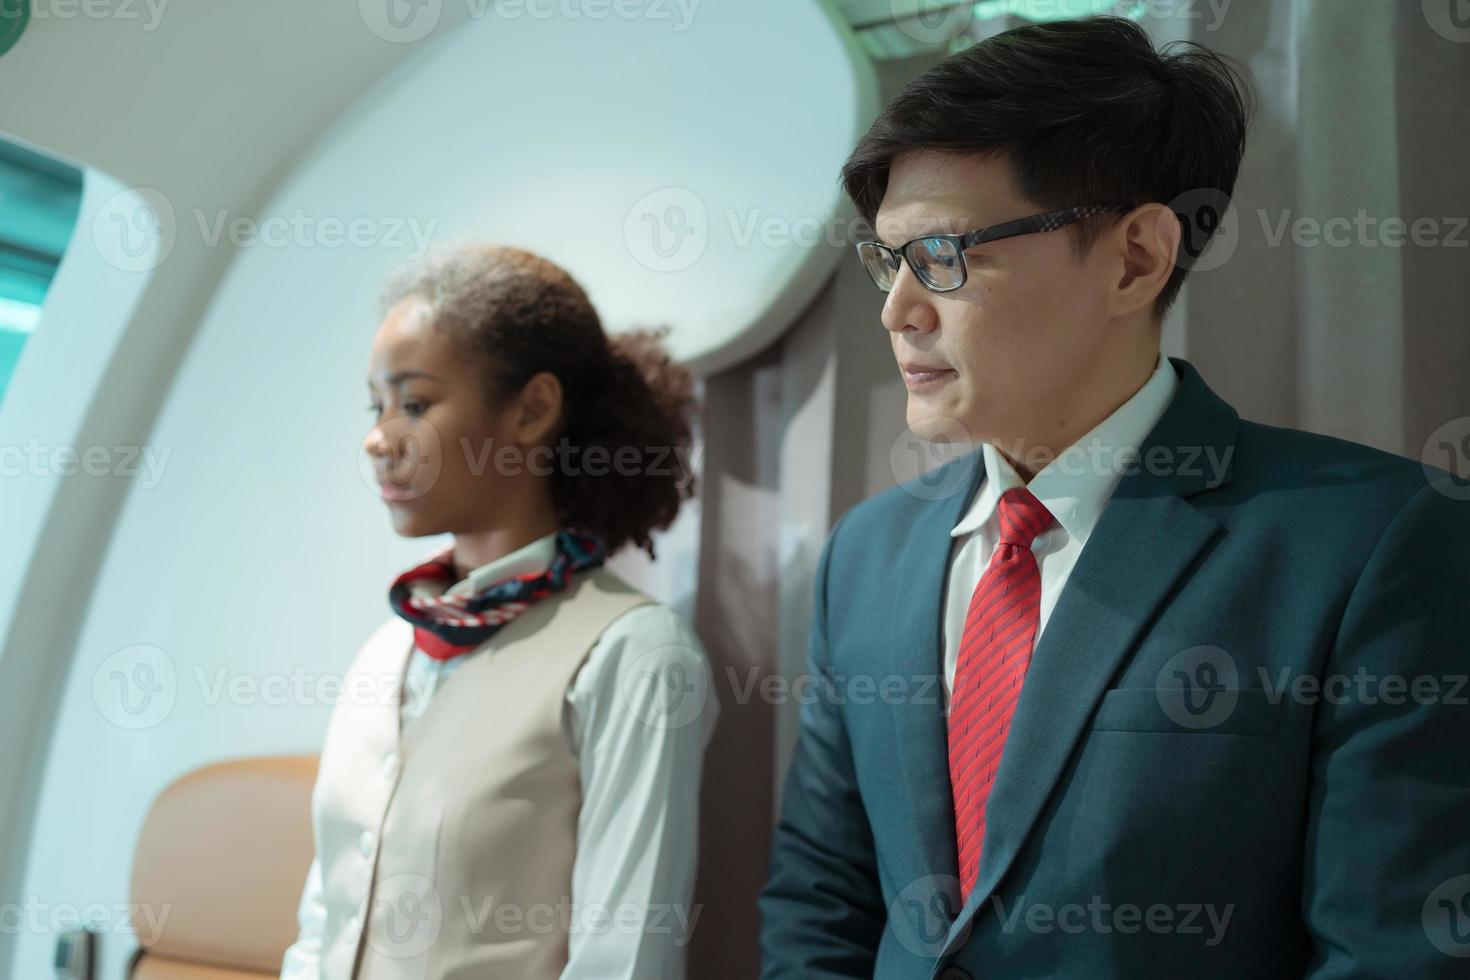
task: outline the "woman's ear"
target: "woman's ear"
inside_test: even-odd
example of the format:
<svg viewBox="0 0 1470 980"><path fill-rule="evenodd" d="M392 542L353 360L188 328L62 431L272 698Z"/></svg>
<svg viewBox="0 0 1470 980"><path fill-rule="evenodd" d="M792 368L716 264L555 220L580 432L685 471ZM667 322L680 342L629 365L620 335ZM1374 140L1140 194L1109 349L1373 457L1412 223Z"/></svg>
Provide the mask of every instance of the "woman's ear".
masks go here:
<svg viewBox="0 0 1470 980"><path fill-rule="evenodd" d="M564 402L562 385L558 377L550 371L541 371L532 376L523 387L517 400L517 416L514 423L518 441L526 446L539 444L548 439L560 421Z"/></svg>

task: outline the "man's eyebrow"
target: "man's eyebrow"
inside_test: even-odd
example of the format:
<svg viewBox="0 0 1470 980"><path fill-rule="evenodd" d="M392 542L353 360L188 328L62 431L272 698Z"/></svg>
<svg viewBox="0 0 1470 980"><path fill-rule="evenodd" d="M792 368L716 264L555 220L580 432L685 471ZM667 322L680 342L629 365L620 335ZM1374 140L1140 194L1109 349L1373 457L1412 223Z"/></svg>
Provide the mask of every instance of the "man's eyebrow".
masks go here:
<svg viewBox="0 0 1470 980"><path fill-rule="evenodd" d="M925 230L916 235L911 235L902 242L894 243L883 237L874 228L874 235L876 240L892 248L896 248L900 245L917 238L938 235L965 235L978 228L988 227L988 225L966 222L942 222L936 222L934 227ZM951 227L956 230L950 231L944 229Z"/></svg>

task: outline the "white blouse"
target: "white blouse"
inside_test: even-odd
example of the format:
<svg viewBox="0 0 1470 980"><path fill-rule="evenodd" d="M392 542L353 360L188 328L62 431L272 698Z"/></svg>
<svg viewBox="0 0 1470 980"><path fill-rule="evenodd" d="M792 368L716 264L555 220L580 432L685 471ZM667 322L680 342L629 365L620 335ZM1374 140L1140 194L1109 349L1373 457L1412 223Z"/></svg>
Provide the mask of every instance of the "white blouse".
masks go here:
<svg viewBox="0 0 1470 980"><path fill-rule="evenodd" d="M643 604L617 617L598 639L567 692L566 737L579 766L582 795L572 879L573 914L568 961L560 980L684 980L686 949L698 917L692 902L697 861L699 801L703 756L720 714L707 655L693 630L678 613L664 604ZM321 936L325 920L319 859L313 859L298 909L299 936L284 956L281 980L349 980L320 975ZM415 647L409 658L400 713L405 731L429 706L433 697L461 664L482 650L439 662ZM507 577L545 569L555 555L555 532L476 569L448 591L475 591ZM650 675L658 686L678 679L677 697L659 705L657 723L630 707L628 692L647 688ZM662 921L645 929L619 928L619 908L668 909Z"/></svg>

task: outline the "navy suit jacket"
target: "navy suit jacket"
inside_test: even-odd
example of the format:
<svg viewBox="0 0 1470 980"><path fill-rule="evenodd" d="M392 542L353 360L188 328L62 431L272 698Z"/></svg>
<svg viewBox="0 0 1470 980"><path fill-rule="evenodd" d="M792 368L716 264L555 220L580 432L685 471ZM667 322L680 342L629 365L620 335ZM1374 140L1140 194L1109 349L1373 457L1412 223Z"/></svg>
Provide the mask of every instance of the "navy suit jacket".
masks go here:
<svg viewBox="0 0 1470 980"><path fill-rule="evenodd" d="M772 846L770 878L759 899L764 980L1031 978L1425 978L1470 976L1470 689L1466 689L1470 554L1470 488L1421 463L1337 439L1241 420L1185 360L1170 357L1181 385L1100 516L1036 644L990 798L977 884L960 908L942 690L941 615L953 528L984 476L979 450L844 512L824 545L817 576L808 670L825 682L799 704L800 730Z"/></svg>

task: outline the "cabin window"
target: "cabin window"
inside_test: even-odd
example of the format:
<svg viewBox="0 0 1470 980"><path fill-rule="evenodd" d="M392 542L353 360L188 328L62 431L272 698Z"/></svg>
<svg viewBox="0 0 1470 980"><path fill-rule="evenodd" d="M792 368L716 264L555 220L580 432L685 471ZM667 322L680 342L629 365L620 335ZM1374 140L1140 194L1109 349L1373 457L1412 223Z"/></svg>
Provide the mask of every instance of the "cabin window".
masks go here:
<svg viewBox="0 0 1470 980"><path fill-rule="evenodd" d="M75 228L80 207L82 173L76 168L0 137L0 403L3 398L27 340L40 324L42 303Z"/></svg>

